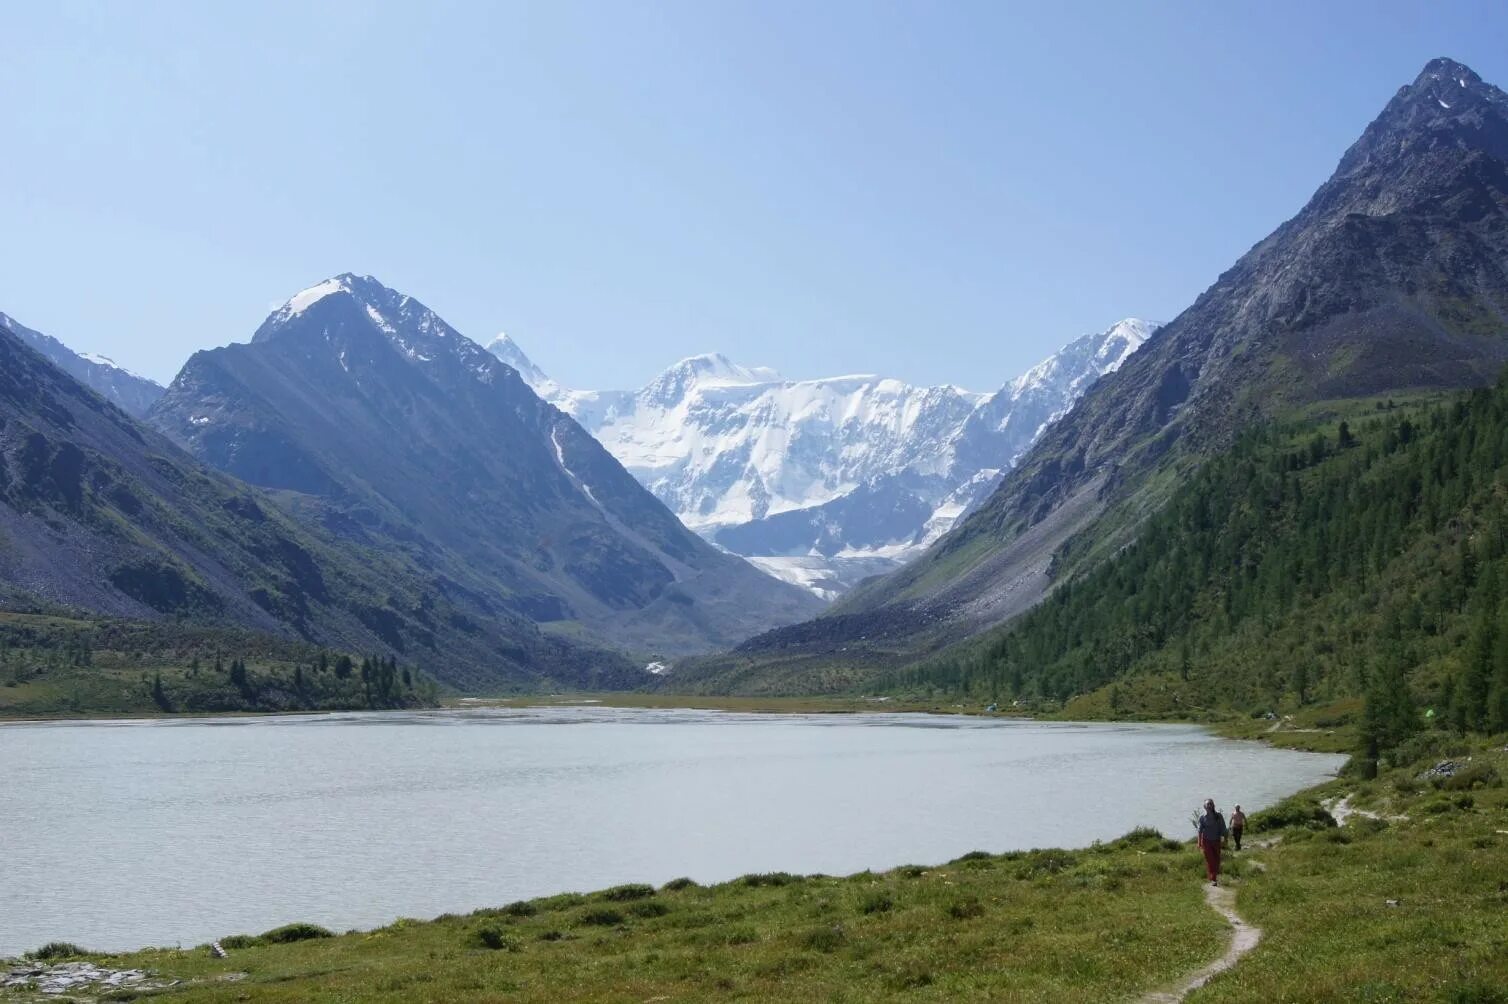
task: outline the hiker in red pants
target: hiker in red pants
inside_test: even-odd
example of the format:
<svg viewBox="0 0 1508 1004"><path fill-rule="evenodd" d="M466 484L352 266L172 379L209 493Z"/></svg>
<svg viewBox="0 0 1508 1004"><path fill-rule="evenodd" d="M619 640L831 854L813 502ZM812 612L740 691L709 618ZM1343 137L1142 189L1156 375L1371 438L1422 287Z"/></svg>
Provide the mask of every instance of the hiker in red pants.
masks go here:
<svg viewBox="0 0 1508 1004"><path fill-rule="evenodd" d="M1198 845L1204 856L1208 877L1212 885L1218 885L1220 870L1222 845L1228 833L1227 826L1224 818L1217 810L1213 799L1207 799L1204 805L1204 810L1197 821Z"/></svg>

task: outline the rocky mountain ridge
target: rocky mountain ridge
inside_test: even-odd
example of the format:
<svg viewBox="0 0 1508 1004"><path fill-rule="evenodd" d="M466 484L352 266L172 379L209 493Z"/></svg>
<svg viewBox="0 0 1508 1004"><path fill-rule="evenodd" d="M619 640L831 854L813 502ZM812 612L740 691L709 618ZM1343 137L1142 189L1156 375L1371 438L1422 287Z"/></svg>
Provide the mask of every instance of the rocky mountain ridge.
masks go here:
<svg viewBox="0 0 1508 1004"><path fill-rule="evenodd" d="M10 332L70 375L135 417L142 417L165 389L154 381L131 372L107 357L96 354L76 352L56 339L23 325L4 313L0 313L0 327Z"/></svg>
<svg viewBox="0 0 1508 1004"><path fill-rule="evenodd" d="M1485 385L1498 377L1508 354L1508 97L1460 63L1438 58L1394 95L1304 207L1255 246L1113 374L1095 384L1062 420L1050 427L986 502L914 563L849 595L826 616L749 641L738 673L757 673L761 659L822 665L840 650L851 665L895 664L1008 620L1039 602L1057 583L1128 541L1183 473L1232 444L1245 428L1324 401Z"/></svg>
<svg viewBox="0 0 1508 1004"><path fill-rule="evenodd" d="M148 417L153 424L207 464L279 494L288 510L362 546L399 550L430 567L447 592L537 623L559 637L581 637L651 658L719 647L814 610L815 600L692 535L570 417L541 400L510 367L458 332L425 305L366 276L343 274L298 293L264 320L249 343L195 353Z"/></svg>
<svg viewBox="0 0 1508 1004"><path fill-rule="evenodd" d="M195 626L243 628L354 652L382 654L419 666L450 686L480 692L547 687L626 687L642 679L642 670L620 654L569 639L550 638L529 620L455 589L413 552L367 545L286 514L273 496L199 463L165 438L78 381L6 330L0 330L0 609L59 614L83 620L95 615Z"/></svg>

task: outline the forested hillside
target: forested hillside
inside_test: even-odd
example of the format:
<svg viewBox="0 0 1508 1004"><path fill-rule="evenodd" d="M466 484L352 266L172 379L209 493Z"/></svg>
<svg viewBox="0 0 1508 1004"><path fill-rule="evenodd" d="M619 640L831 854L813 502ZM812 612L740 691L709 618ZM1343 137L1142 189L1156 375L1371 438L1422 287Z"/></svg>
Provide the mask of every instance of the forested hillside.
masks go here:
<svg viewBox="0 0 1508 1004"><path fill-rule="evenodd" d="M416 666L385 655L356 655L303 641L235 628L69 615L65 612L27 613L0 612L0 720L10 716L383 709L435 706L440 693L435 681Z"/></svg>
<svg viewBox="0 0 1508 1004"><path fill-rule="evenodd" d="M1117 556L1062 584L1048 601L1001 631L889 679L892 689L952 693L986 699L1060 702L1101 689L1111 709L1168 714L1221 707L1250 711L1275 710L1367 695L1371 736L1385 746L1402 737L1425 706L1460 730L1508 731L1508 380L1492 389L1434 401L1353 403L1324 418L1263 427L1199 471ZM1075 561L1072 539L1053 558L1060 568Z"/></svg>

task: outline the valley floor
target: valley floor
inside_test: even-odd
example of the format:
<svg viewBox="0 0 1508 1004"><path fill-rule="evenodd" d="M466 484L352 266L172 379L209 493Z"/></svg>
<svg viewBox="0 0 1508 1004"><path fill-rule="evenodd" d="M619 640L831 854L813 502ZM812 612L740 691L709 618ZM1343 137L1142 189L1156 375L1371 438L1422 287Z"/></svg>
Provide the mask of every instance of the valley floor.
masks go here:
<svg viewBox="0 0 1508 1004"><path fill-rule="evenodd" d="M1508 750L1501 739L1472 748L1443 736L1414 748L1419 759L1368 782L1341 778L1252 817L1246 851L1228 856L1229 906L1266 935L1249 953L1184 996L1190 977L1229 951L1233 930L1206 899L1200 858L1191 845L1145 831L1087 849L971 854L945 865L906 867L845 877L754 875L713 887L677 882L560 896L338 936L299 924L258 937L224 938L228 958L214 959L207 946L88 957L103 968L147 970L154 981L183 981L159 992L176 1001L586 1000L615 1001L755 999L865 1001L877 999L1295 1001L1503 1001L1508 981ZM1424 773L1446 756L1459 767L1453 778ZM51 961L69 956L69 946L56 946Z"/></svg>

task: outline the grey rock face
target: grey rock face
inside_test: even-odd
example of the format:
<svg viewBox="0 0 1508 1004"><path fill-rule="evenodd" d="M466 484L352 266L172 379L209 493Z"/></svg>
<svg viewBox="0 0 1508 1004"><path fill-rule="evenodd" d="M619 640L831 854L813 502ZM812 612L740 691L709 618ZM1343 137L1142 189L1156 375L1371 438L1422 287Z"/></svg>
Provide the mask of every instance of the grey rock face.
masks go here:
<svg viewBox="0 0 1508 1004"><path fill-rule="evenodd" d="M761 629L798 618L816 608L815 600L707 544L689 531L568 416L540 399L514 369L459 333L423 304L370 278L346 274L304 290L267 318L249 343L195 354L151 413L151 422L206 463L259 486L288 493L289 505L357 544L414 553L452 590L494 608L641 653L677 654L730 644Z"/></svg>
<svg viewBox="0 0 1508 1004"><path fill-rule="evenodd" d="M0 330L0 606L33 609L61 605L112 616L216 627L231 627L308 640L350 652L390 654L422 667L447 684L479 690L533 686L627 686L640 675L627 660L598 646L547 636L531 621L444 578L421 551L362 539L360 523L322 525L316 505L290 516L273 497L202 464L55 366L7 330Z"/></svg>

